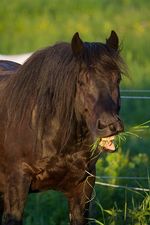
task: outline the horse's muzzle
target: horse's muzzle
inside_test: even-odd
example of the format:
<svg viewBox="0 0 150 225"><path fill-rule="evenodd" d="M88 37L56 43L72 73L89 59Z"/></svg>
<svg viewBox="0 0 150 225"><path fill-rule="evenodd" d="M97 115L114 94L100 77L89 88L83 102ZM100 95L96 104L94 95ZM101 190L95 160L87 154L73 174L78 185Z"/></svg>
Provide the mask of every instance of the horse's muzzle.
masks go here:
<svg viewBox="0 0 150 225"><path fill-rule="evenodd" d="M98 125L99 121L97 123L97 127L96 132L98 137L99 136L100 138L112 136L124 131L124 126L122 121L118 118L115 122L111 123L108 125L102 128L101 127L100 129Z"/></svg>

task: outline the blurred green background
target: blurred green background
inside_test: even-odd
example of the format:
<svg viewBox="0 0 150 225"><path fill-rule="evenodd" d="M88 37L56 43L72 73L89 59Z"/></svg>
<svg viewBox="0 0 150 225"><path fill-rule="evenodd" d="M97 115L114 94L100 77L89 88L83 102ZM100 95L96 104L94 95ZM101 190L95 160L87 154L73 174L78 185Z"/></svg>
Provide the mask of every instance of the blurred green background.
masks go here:
<svg viewBox="0 0 150 225"><path fill-rule="evenodd" d="M129 78L125 77L122 79L121 89L150 89L150 0L45 0L36 0L32 1L28 0L1 0L0 7L0 54L17 54L31 52L60 41L70 41L74 33L78 31L82 39L88 41L98 41L105 42L105 40L110 34L111 30L115 30L118 33L122 50L122 54L128 66L129 74ZM150 187L149 181L150 159L149 155L150 147L150 132L148 128L139 133L140 139L130 134L117 153L105 155L97 162L97 176L129 176L146 177L147 181L143 179L139 180L134 179L128 180L114 178L107 180L101 179L101 181L117 184L140 187ZM97 218L98 224L113 225L133 224L134 225L146 225L150 224L150 196L148 192L134 192L97 185L95 201L100 203L94 203L91 217ZM30 195L27 204L24 217L24 225L67 225L67 204L63 195L50 190L49 192ZM124 121L127 130L133 126L138 125L150 119L150 100L136 99L122 99L122 106L121 115ZM130 93L128 92L121 95L131 95L150 96L150 93Z"/></svg>

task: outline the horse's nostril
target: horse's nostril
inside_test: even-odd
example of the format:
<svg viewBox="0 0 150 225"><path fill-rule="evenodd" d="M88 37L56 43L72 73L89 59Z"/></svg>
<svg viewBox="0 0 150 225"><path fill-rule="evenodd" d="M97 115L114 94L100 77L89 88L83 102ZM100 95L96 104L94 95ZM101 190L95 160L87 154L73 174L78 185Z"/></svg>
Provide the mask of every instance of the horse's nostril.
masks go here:
<svg viewBox="0 0 150 225"><path fill-rule="evenodd" d="M110 130L113 132L117 131L116 130L116 126L115 128L114 124L110 124L112 125L109 125Z"/></svg>
<svg viewBox="0 0 150 225"><path fill-rule="evenodd" d="M106 127L102 124L101 124L100 120L97 120L97 129L100 130L104 129Z"/></svg>

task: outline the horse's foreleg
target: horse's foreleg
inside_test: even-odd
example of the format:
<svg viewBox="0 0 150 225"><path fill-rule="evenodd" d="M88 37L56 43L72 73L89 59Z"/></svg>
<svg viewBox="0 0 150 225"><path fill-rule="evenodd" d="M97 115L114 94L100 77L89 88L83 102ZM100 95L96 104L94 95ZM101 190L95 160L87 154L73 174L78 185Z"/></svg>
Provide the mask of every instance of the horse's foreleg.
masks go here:
<svg viewBox="0 0 150 225"><path fill-rule="evenodd" d="M20 172L13 173L13 172L8 175L8 177L6 187L4 195L4 210L2 222L2 225L22 225L22 217L25 203L29 189L30 183L30 178L28 177L24 174Z"/></svg>
<svg viewBox="0 0 150 225"><path fill-rule="evenodd" d="M83 183L81 183L78 187L74 189L73 193L70 195L69 200L69 208L70 212L69 213L70 221L70 225L86 225L88 224L89 210L89 205L92 199L92 195L94 187L95 182L95 178L94 176L88 176Z"/></svg>

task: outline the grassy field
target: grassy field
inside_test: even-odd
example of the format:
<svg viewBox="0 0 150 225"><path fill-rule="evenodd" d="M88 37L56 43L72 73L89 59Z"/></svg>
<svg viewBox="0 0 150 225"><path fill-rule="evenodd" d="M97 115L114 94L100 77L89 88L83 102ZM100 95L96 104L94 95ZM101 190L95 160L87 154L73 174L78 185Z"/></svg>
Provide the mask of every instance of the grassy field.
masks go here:
<svg viewBox="0 0 150 225"><path fill-rule="evenodd" d="M70 41L74 33L78 31L83 40L90 41L99 41L104 42L109 35L111 30L115 30L119 36L122 49L122 53L128 66L130 79L124 76L121 87L123 89L150 89L150 12L150 0L83 0L66 0L62 1L56 0L37 0L33 1L25 0L1 0L0 9L0 54L14 54L30 52L46 46L51 45L58 41ZM150 195L145 192L135 192L122 189L109 188L96 185L96 191L95 204L92 216L97 218L98 224L113 225L146 225L150 224L149 218L150 212ZM145 131L140 133L141 138L130 135L117 153L109 155L105 155L97 162L97 176L127 176L148 177L150 170L150 156L149 158L150 144L149 140L150 132L148 128ZM25 225L67 225L67 204L64 197L61 193L51 192L30 195L25 212L24 221ZM150 100L144 100L122 99L122 106L121 115L127 128L140 124L150 119ZM115 178L108 179L110 180L101 179L101 181L115 184L142 187L150 187L150 180L123 180ZM122 93L122 95L135 95L135 93ZM147 97L150 93L145 93Z"/></svg>

